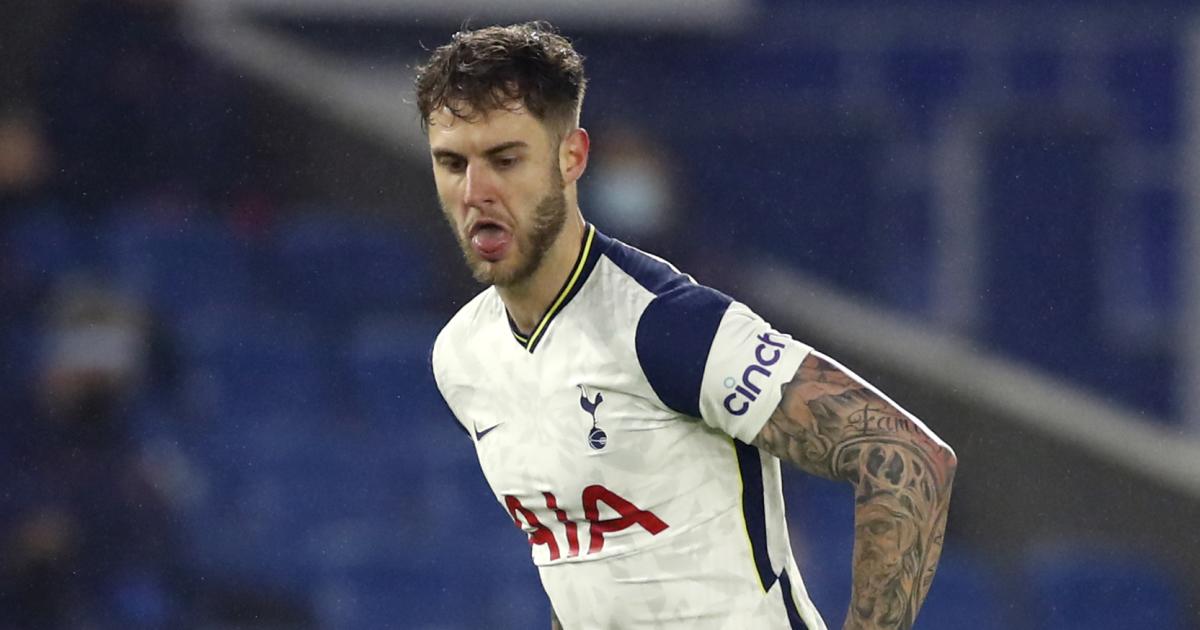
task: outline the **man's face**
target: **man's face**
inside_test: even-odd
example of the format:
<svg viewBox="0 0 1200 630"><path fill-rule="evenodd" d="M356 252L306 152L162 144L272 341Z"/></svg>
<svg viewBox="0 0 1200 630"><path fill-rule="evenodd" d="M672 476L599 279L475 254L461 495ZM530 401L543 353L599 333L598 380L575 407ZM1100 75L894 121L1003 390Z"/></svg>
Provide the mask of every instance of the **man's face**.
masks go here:
<svg viewBox="0 0 1200 630"><path fill-rule="evenodd" d="M543 123L523 109L495 110L482 115L460 118L443 109L432 113L429 118L429 137L435 180L442 209L459 242L468 265L477 281L502 287L520 283L531 276L562 229L566 216L566 203L557 143Z"/></svg>

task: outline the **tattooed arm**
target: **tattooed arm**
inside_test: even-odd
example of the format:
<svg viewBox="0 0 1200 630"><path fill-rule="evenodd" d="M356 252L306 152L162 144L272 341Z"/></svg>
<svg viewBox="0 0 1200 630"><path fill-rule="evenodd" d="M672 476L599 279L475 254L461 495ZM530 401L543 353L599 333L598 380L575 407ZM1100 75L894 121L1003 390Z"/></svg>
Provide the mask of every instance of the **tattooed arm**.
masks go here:
<svg viewBox="0 0 1200 630"><path fill-rule="evenodd" d="M845 629L910 629L931 583L941 551L956 459L953 451L919 421L856 376L815 350L803 362L793 379L783 386L783 399L752 444L811 473L828 478L849 481L856 489L852 600Z"/></svg>

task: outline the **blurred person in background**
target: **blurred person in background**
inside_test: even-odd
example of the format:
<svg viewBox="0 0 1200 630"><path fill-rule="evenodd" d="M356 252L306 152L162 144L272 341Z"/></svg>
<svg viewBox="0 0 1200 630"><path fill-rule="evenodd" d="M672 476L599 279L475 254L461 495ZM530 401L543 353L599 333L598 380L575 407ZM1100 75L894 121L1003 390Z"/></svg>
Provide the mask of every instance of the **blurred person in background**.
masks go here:
<svg viewBox="0 0 1200 630"><path fill-rule="evenodd" d="M778 462L787 461L810 473L851 483L857 492L852 597L846 628L911 628L932 581L941 550L956 460L952 450L914 417L835 361L776 330L742 303L699 284L664 261L605 235L582 218L576 187L587 165L591 138L578 124L586 82L581 58L568 41L543 22L458 32L417 71L417 96L442 209L475 279L489 287L456 313L435 341L431 361L438 388L475 447L484 474L503 509L527 534L557 628L826 628L805 589L789 546Z"/></svg>
<svg viewBox="0 0 1200 630"><path fill-rule="evenodd" d="M629 124L622 124L603 131L598 137L603 138L603 144L595 147L595 160L590 166L589 185L581 195L587 202L589 212L613 236L639 247L652 243L661 251L665 248L668 253L673 253L667 243L677 227L676 189L663 150L651 140L648 133Z"/></svg>
<svg viewBox="0 0 1200 630"><path fill-rule="evenodd" d="M12 357L21 355L8 345L23 342L20 331L39 299L39 280L45 275L41 269L32 269L13 245L12 234L15 229L47 195L46 184L52 163L48 145L35 114L30 109L15 107L0 110L0 293L4 298L0 303L0 352L8 359L0 362L0 384L15 383L24 380L26 367ZM0 385L0 403L9 408L16 394L14 388Z"/></svg>
<svg viewBox="0 0 1200 630"><path fill-rule="evenodd" d="M2 448L5 485L0 523L0 629L107 628L174 628L185 603L176 586L179 550L166 496L142 459L129 422L130 408L146 379L148 323L144 311L136 304L81 278L59 284L49 304L33 381L23 405L7 410Z"/></svg>
<svg viewBox="0 0 1200 630"><path fill-rule="evenodd" d="M39 121L32 110L15 108L8 111L0 111L0 216L0 221L12 212L45 193L44 189L51 162L49 147Z"/></svg>

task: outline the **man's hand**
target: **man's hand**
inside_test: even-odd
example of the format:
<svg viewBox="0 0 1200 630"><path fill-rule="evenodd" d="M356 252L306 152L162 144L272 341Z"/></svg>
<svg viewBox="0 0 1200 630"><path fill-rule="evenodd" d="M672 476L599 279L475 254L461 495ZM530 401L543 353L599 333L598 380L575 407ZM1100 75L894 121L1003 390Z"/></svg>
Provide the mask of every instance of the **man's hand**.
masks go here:
<svg viewBox="0 0 1200 630"><path fill-rule="evenodd" d="M783 399L752 444L811 473L828 478L849 481L855 488L856 499L852 599L845 629L911 629L934 575L941 550L956 460L954 452L919 421L849 371L816 351L807 356L791 382L783 385Z"/></svg>

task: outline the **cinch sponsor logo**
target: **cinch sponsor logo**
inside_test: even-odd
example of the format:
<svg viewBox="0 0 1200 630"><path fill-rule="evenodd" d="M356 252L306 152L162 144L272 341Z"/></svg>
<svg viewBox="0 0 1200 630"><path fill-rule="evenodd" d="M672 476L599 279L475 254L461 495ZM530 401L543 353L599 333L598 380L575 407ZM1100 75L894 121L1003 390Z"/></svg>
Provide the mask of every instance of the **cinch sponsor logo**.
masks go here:
<svg viewBox="0 0 1200 630"><path fill-rule="evenodd" d="M736 417L744 414L762 391L761 387L753 381L755 374L761 374L760 380L771 378L772 372L769 368L778 362L785 344L781 342L773 341L771 337L771 331L756 337L761 343L756 346L754 353L755 362L746 367L742 374L740 383L732 377L726 377L725 386L735 390L724 399L724 408Z"/></svg>

